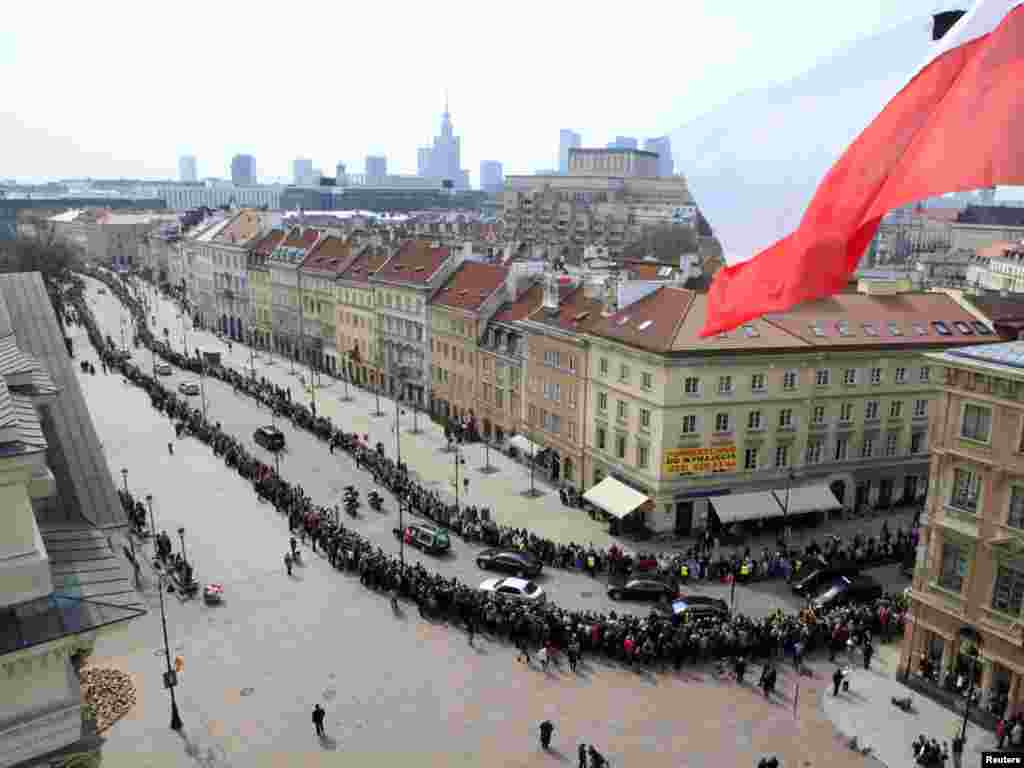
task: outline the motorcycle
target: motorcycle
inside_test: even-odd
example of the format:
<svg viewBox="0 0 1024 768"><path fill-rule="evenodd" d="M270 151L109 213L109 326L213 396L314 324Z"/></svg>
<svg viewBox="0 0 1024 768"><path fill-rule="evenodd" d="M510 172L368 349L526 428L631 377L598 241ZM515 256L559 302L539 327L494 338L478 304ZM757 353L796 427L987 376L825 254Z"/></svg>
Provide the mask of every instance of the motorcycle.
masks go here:
<svg viewBox="0 0 1024 768"><path fill-rule="evenodd" d="M375 511L380 512L382 508L382 504L383 500L380 494L376 491L372 491L368 496L369 506Z"/></svg>

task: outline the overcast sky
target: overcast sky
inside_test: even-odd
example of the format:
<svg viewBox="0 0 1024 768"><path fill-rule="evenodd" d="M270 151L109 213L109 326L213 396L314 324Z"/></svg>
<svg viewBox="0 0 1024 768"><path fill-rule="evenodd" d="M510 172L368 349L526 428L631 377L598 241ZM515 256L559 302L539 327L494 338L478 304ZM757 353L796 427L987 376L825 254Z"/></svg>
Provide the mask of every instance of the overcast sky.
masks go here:
<svg viewBox="0 0 1024 768"><path fill-rule="evenodd" d="M558 131L564 127L580 131L586 146L602 146L618 134L643 138L667 133L742 91L790 79L852 41L947 3L936 0L861 0L855 3L815 0L697 0L640 5L521 1L512 5L473 2L276 4L184 1L162 6L105 0L100 5L59 0L55 3L9 3L0 35L0 177L176 177L179 154L197 155L200 176L228 176L233 153L253 153L261 179L290 176L292 159L307 156L329 176L339 160L352 172L363 172L366 154L386 154L389 172L416 172L416 149L437 133L447 87L456 134L462 136L463 162L476 186L481 159L501 160L507 174L557 167Z"/></svg>

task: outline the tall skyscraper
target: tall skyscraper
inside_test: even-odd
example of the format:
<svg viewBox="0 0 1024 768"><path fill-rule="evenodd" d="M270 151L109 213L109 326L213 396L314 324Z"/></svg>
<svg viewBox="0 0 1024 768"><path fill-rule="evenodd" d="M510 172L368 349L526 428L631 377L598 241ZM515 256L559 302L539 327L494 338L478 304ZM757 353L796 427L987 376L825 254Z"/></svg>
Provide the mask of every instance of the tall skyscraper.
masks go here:
<svg viewBox="0 0 1024 768"><path fill-rule="evenodd" d="M257 182L256 173L255 158L251 155L244 154L234 155L231 164L231 173L232 183L237 186L255 186Z"/></svg>
<svg viewBox="0 0 1024 768"><path fill-rule="evenodd" d="M340 187L347 186L348 182L347 171L346 166L344 162L339 162L336 166L336 178L335 176L336 185Z"/></svg>
<svg viewBox="0 0 1024 768"><path fill-rule="evenodd" d="M581 134L568 129L560 129L559 154L559 172L564 175L568 173L569 163L569 149L573 148L577 148L581 146Z"/></svg>
<svg viewBox="0 0 1024 768"><path fill-rule="evenodd" d="M468 172L464 172L461 166L461 138L455 136L446 97L445 109L442 115L441 130L439 135L434 138L432 146L421 148L417 153L418 165L424 165L429 152L428 172L420 175L436 178L442 181L451 180L455 189L465 189L468 185Z"/></svg>
<svg viewBox="0 0 1024 768"><path fill-rule="evenodd" d="M622 136L616 136L615 141L607 143L607 148L612 149L631 149L635 150L639 147L637 138Z"/></svg>
<svg viewBox="0 0 1024 768"><path fill-rule="evenodd" d="M386 156L368 155L365 161L365 173L368 183L381 183L387 175L387 160Z"/></svg>
<svg viewBox="0 0 1024 768"><path fill-rule="evenodd" d="M314 179L314 171L311 160L307 158L298 158L293 161L293 183L298 186L311 186L318 183L318 179Z"/></svg>
<svg viewBox="0 0 1024 768"><path fill-rule="evenodd" d="M644 144L644 150L659 154L657 165L659 177L671 177L674 173L674 160L672 156L670 139L668 136L647 139Z"/></svg>
<svg viewBox="0 0 1024 768"><path fill-rule="evenodd" d="M480 189L489 193L500 191L504 185L502 164L497 161L490 161L486 160L481 162L480 167Z"/></svg>
<svg viewBox="0 0 1024 768"><path fill-rule="evenodd" d="M197 164L196 157L191 155L184 155L179 158L179 180L183 182L196 182L198 178L197 171Z"/></svg>

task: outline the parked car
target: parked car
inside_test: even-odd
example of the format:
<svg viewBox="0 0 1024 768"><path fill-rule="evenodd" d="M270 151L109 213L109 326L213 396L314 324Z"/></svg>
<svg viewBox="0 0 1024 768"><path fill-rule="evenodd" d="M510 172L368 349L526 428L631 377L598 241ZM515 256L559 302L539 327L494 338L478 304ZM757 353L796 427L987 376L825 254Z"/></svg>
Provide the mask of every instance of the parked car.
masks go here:
<svg viewBox="0 0 1024 768"><path fill-rule="evenodd" d="M686 614L688 618L700 619L709 617L724 616L729 615L729 606L724 600L700 595L681 595L671 603L671 611L676 617Z"/></svg>
<svg viewBox="0 0 1024 768"><path fill-rule="evenodd" d="M187 381L180 383L178 389L181 394L188 396L195 396L200 394L200 388L198 384L192 381Z"/></svg>
<svg viewBox="0 0 1024 768"><path fill-rule="evenodd" d="M505 578L494 578L486 580L481 584L479 589L483 592L495 595L502 598L531 603L543 603L547 599L544 591L532 581L520 578L509 577Z"/></svg>
<svg viewBox="0 0 1024 768"><path fill-rule="evenodd" d="M542 563L534 554L513 549L491 548L478 553L476 562L480 568L486 570L493 569L514 573L522 578L528 576L534 578L538 576L542 569Z"/></svg>
<svg viewBox="0 0 1024 768"><path fill-rule="evenodd" d="M618 584L610 584L607 590L608 596L614 600L626 600L649 601L669 600L677 596L678 590L666 582L655 579L633 578Z"/></svg>
<svg viewBox="0 0 1024 768"><path fill-rule="evenodd" d="M405 538L407 543L431 554L441 554L449 550L451 545L448 533L439 527L426 523L413 523L405 527ZM397 539L403 536L403 531L396 527L393 532Z"/></svg>
<svg viewBox="0 0 1024 768"><path fill-rule="evenodd" d="M253 438L257 444L270 451L278 451L284 448L285 440L283 433L275 426L266 425L261 427L254 431Z"/></svg>
<svg viewBox="0 0 1024 768"><path fill-rule="evenodd" d="M173 371L171 365L165 362L160 362L155 365L154 370L157 375L165 376L172 375Z"/></svg>
<svg viewBox="0 0 1024 768"><path fill-rule="evenodd" d="M812 607L817 611L826 611L836 607L852 604L866 603L881 598L884 592L882 585L871 577L861 575L852 578L843 576L835 580L831 585L812 600Z"/></svg>
<svg viewBox="0 0 1024 768"><path fill-rule="evenodd" d="M824 564L819 562L813 565L808 565L805 570L805 575L793 582L791 591L800 596L809 597L818 593L822 588L831 584L841 577L856 577L860 572L860 568L855 563L843 562Z"/></svg>

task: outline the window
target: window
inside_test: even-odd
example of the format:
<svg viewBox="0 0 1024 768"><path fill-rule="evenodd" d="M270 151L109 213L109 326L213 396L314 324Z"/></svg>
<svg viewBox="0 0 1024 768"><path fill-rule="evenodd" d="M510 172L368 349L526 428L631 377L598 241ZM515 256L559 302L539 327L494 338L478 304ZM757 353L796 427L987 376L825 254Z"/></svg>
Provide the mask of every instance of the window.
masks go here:
<svg viewBox="0 0 1024 768"><path fill-rule="evenodd" d="M1013 486L1011 490L1007 520L1007 525L1014 528L1020 529L1024 529L1024 487L1020 486Z"/></svg>
<svg viewBox="0 0 1024 768"><path fill-rule="evenodd" d="M758 469L759 449L755 447L750 448L746 448L744 454L744 470L754 470Z"/></svg>
<svg viewBox="0 0 1024 768"><path fill-rule="evenodd" d="M624 364L620 364L620 369L619 380L622 382L628 382L630 379L630 367Z"/></svg>
<svg viewBox="0 0 1024 768"><path fill-rule="evenodd" d="M575 441L577 436L576 431L576 423L572 421L567 422L568 434L570 440ZM566 480L571 479L568 471L568 467L565 467Z"/></svg>
<svg viewBox="0 0 1024 768"><path fill-rule="evenodd" d="M989 408L967 403L964 407L961 432L962 438L988 444L990 435L991 419L991 412Z"/></svg>
<svg viewBox="0 0 1024 768"><path fill-rule="evenodd" d="M810 440L807 446L806 457L806 463L811 464L817 464L821 462L823 453L824 441L820 439Z"/></svg>
<svg viewBox="0 0 1024 768"><path fill-rule="evenodd" d="M620 420L626 420L628 417L628 406L626 402L618 399L617 404L617 418Z"/></svg>
<svg viewBox="0 0 1024 768"><path fill-rule="evenodd" d="M762 414L760 410L755 410L748 413L748 430L757 431L762 428Z"/></svg>
<svg viewBox="0 0 1024 768"><path fill-rule="evenodd" d="M765 375L760 373L751 375L751 391L756 392L762 392L766 390Z"/></svg>
<svg viewBox="0 0 1024 768"><path fill-rule="evenodd" d="M890 433L886 435L885 452L885 456L889 457L893 457L897 455L898 445L898 434L894 433Z"/></svg>
<svg viewBox="0 0 1024 768"><path fill-rule="evenodd" d="M560 363L560 352L556 350L548 350L544 352L544 360L545 364L554 367L559 367Z"/></svg>
<svg viewBox="0 0 1024 768"><path fill-rule="evenodd" d="M829 386L830 382L830 369L818 369L816 372L815 382L817 386L822 387Z"/></svg>
<svg viewBox="0 0 1024 768"><path fill-rule="evenodd" d="M870 372L870 381L871 385L876 386L881 384L882 376L882 369L878 367L873 367Z"/></svg>
<svg viewBox="0 0 1024 768"><path fill-rule="evenodd" d="M528 410L528 421L532 424L536 422L536 407L533 405L529 405Z"/></svg>
<svg viewBox="0 0 1024 768"><path fill-rule="evenodd" d="M644 468L648 467L649 461L649 446L641 444L638 444L637 449L637 467Z"/></svg>
<svg viewBox="0 0 1024 768"><path fill-rule="evenodd" d="M727 376L719 376L718 389L719 394L731 394L733 390L732 376L725 375Z"/></svg>
<svg viewBox="0 0 1024 768"><path fill-rule="evenodd" d="M857 381L857 369L845 369L843 383L847 386L852 386L856 385Z"/></svg>
<svg viewBox="0 0 1024 768"><path fill-rule="evenodd" d="M798 372L794 370L789 370L784 372L783 377L783 389L787 391L795 390L797 386L798 376Z"/></svg>
<svg viewBox="0 0 1024 768"><path fill-rule="evenodd" d="M576 358L573 354L568 356L569 368L570 372L575 373L577 369L577 365Z"/></svg>
<svg viewBox="0 0 1024 768"><path fill-rule="evenodd" d="M840 420L841 423L850 423L852 420L852 414L853 404L848 402L841 405Z"/></svg>
<svg viewBox="0 0 1024 768"><path fill-rule="evenodd" d="M930 381L930 366L921 366L919 373L919 381L922 383L926 383Z"/></svg>
<svg viewBox="0 0 1024 768"><path fill-rule="evenodd" d="M849 443L847 438L843 437L844 438L837 438L833 455L834 461L845 461L848 456Z"/></svg>
<svg viewBox="0 0 1024 768"><path fill-rule="evenodd" d="M641 372L641 387L646 390L652 389L653 385L653 375L649 372Z"/></svg>
<svg viewBox="0 0 1024 768"><path fill-rule="evenodd" d="M606 445L607 433L605 427L598 427L596 431L596 436L595 440L598 450L606 450Z"/></svg>
<svg viewBox="0 0 1024 768"><path fill-rule="evenodd" d="M626 450L627 440L625 435L616 435L616 456L620 459L624 459L626 455Z"/></svg>
<svg viewBox="0 0 1024 768"><path fill-rule="evenodd" d="M567 402L570 407L575 406L576 402L576 386L571 386L567 391Z"/></svg>
<svg viewBox="0 0 1024 768"><path fill-rule="evenodd" d="M924 452L925 440L925 432L916 432L911 435L910 453L916 455Z"/></svg>
<svg viewBox="0 0 1024 768"><path fill-rule="evenodd" d="M503 407L503 396L504 390L500 389L494 389L494 403L499 409Z"/></svg>
<svg viewBox="0 0 1024 768"><path fill-rule="evenodd" d="M544 381L543 384L543 398L556 402L560 402L560 384L558 383Z"/></svg>
<svg viewBox="0 0 1024 768"><path fill-rule="evenodd" d="M953 478L953 486L950 501L951 506L973 513L977 512L980 489L980 476L972 471L960 468L955 468Z"/></svg>
<svg viewBox="0 0 1024 768"><path fill-rule="evenodd" d="M601 376L608 376L608 369L609 367L607 358L600 358L599 363L599 372Z"/></svg>
<svg viewBox="0 0 1024 768"><path fill-rule="evenodd" d="M700 379L697 377L686 377L684 381L684 393L688 396L696 396L700 394Z"/></svg>
<svg viewBox="0 0 1024 768"><path fill-rule="evenodd" d="M695 414L683 415L682 422L682 434L694 434L697 430L696 420L697 418Z"/></svg>
<svg viewBox="0 0 1024 768"><path fill-rule="evenodd" d="M904 367L896 367L894 374L894 380L896 384L902 384L906 383L906 379L907 369Z"/></svg>
<svg viewBox="0 0 1024 768"><path fill-rule="evenodd" d="M1015 615L1019 615L1024 597L1024 572L1005 565L998 565L994 587L992 605L993 609Z"/></svg>
<svg viewBox="0 0 1024 768"><path fill-rule="evenodd" d="M818 425L823 424L825 420L825 414L826 410L824 406L819 405L814 407L812 413L812 422Z"/></svg>
<svg viewBox="0 0 1024 768"><path fill-rule="evenodd" d="M898 419L902 418L902 410L903 402L897 400L891 402L890 407L889 419Z"/></svg>
<svg viewBox="0 0 1024 768"><path fill-rule="evenodd" d="M775 456L775 466L780 468L789 466L789 445L780 445L776 447Z"/></svg>
<svg viewBox="0 0 1024 768"><path fill-rule="evenodd" d="M717 413L715 419L715 429L716 433L728 433L730 430L730 417L728 413Z"/></svg>
<svg viewBox="0 0 1024 768"><path fill-rule="evenodd" d="M865 403L865 421L876 421L879 417L879 400L870 400Z"/></svg>
<svg viewBox="0 0 1024 768"><path fill-rule="evenodd" d="M598 410L603 411L607 411L607 393L603 392L599 392L597 402L598 406Z"/></svg>
<svg viewBox="0 0 1024 768"><path fill-rule="evenodd" d="M913 412L913 418L923 418L927 417L928 407L928 401L925 399L917 399L914 401Z"/></svg>
<svg viewBox="0 0 1024 768"><path fill-rule="evenodd" d="M640 414L640 424L641 428L646 429L650 429L650 423L651 411L645 408L641 408L639 412Z"/></svg>
<svg viewBox="0 0 1024 768"><path fill-rule="evenodd" d="M793 410L789 408L784 408L779 411L779 429L788 429L793 427Z"/></svg>
<svg viewBox="0 0 1024 768"><path fill-rule="evenodd" d="M961 544L944 539L942 547L942 562L938 582L941 587L957 593L961 592L968 565L965 549Z"/></svg>
<svg viewBox="0 0 1024 768"><path fill-rule="evenodd" d="M861 458L869 458L873 457L875 450L875 439L871 437L865 437L862 444Z"/></svg>
<svg viewBox="0 0 1024 768"><path fill-rule="evenodd" d="M542 411L542 425L544 429L554 434L558 434L560 431L560 416L556 414Z"/></svg>

